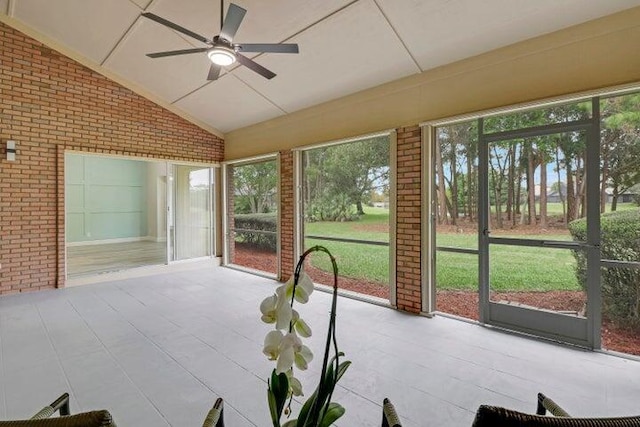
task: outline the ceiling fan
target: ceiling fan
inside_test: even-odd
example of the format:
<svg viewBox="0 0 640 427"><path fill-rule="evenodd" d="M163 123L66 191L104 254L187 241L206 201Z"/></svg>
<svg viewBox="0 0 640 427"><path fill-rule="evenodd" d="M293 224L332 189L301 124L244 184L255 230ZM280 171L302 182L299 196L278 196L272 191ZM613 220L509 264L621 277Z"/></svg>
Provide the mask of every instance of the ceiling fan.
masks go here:
<svg viewBox="0 0 640 427"><path fill-rule="evenodd" d="M152 13L144 12L143 16L206 44L207 47L158 52L146 55L151 58L157 58L205 52L212 63L207 78L209 80L217 80L221 71L221 67L231 65L236 62L247 67L257 73L268 79L274 78L276 74L245 56L240 52L281 53L299 53L298 44L285 44L233 43L233 39L247 11L234 3L230 3L226 16L223 21L224 4L221 0L221 15L220 33L211 39L202 36Z"/></svg>

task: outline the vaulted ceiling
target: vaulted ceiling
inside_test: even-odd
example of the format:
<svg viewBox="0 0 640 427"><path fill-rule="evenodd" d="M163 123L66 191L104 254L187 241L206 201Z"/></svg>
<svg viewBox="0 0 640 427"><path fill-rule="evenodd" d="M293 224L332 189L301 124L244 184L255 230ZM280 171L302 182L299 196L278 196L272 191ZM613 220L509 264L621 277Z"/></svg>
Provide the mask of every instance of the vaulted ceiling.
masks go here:
<svg viewBox="0 0 640 427"><path fill-rule="evenodd" d="M17 22L81 57L108 75L118 75L120 81L144 90L179 112L223 133L266 120L523 40L640 5L640 0L233 0L248 12L233 42L299 43L301 54L272 54L246 55L278 74L269 81L242 66L233 66L225 70L217 81L209 82L206 78L210 63L205 53L155 59L148 58L145 53L204 46L200 42L140 16L143 11L151 12L207 37L212 37L220 31L220 0L0 0L0 12L7 15L10 22Z"/></svg>

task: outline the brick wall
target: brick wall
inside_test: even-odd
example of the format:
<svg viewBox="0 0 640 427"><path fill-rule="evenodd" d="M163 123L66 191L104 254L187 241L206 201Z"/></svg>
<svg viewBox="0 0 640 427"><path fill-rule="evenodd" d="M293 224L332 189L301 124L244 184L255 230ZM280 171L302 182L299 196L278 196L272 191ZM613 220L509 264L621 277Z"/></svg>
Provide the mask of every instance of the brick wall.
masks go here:
<svg viewBox="0 0 640 427"><path fill-rule="evenodd" d="M294 163L292 150L280 151L280 237L281 241L280 252L280 275L279 280L284 281L288 279L293 273L294 265L294 194Z"/></svg>
<svg viewBox="0 0 640 427"><path fill-rule="evenodd" d="M71 150L159 159L210 162L222 161L224 148L222 140L142 97L9 27L0 22L0 294L29 291L63 285L64 263L64 151ZM16 140L17 160L13 162L6 161L5 146L8 139Z"/></svg>
<svg viewBox="0 0 640 427"><path fill-rule="evenodd" d="M396 252L396 281L397 291L396 300L398 309L416 313L421 312L421 182L422 178L421 169L421 130L419 125L397 129L397 197Z"/></svg>

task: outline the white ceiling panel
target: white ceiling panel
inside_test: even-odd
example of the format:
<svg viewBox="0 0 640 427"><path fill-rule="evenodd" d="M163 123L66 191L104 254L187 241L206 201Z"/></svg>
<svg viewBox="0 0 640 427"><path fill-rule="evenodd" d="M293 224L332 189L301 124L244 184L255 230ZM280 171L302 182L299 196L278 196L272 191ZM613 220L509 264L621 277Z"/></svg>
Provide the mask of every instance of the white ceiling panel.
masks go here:
<svg viewBox="0 0 640 427"><path fill-rule="evenodd" d="M130 0L137 5L142 9L144 9L150 5L153 1L154 0Z"/></svg>
<svg viewBox="0 0 640 427"><path fill-rule="evenodd" d="M640 0L595 1L591 0L481 0L378 0L385 14L423 70L432 68L472 56L520 41L628 8L640 5Z"/></svg>
<svg viewBox="0 0 640 427"><path fill-rule="evenodd" d="M261 55L255 61L279 74L275 78L268 80L241 66L233 73L286 111L290 112L316 104L415 73L419 70L372 0L363 0L352 5L300 34L290 41L299 43L300 55L280 54Z"/></svg>
<svg viewBox="0 0 640 427"><path fill-rule="evenodd" d="M261 43L265 42L274 43L280 42L349 3L352 0L268 0L233 0L232 2L248 10L234 41L238 43ZM218 34L220 29L220 0L156 0L148 10L208 38ZM225 11L228 7L229 0L225 0Z"/></svg>
<svg viewBox="0 0 640 427"><path fill-rule="evenodd" d="M195 92L175 103L176 106L193 116L207 123L224 132L276 117L283 114L281 110L232 75L224 75L218 80Z"/></svg>
<svg viewBox="0 0 640 427"><path fill-rule="evenodd" d="M483 53L510 44L640 5L640 0L270 0L224 0L226 9L231 1L248 10L234 41L238 43L265 43L294 42L300 44L300 54L246 54L278 74L272 81L265 79L243 66L232 68L215 83L208 83L206 79L210 64L205 53L154 59L146 57L147 53L205 46L199 42L155 22L139 17L143 9L152 12L208 38L219 34L221 0L0 0L0 13L7 13L21 23L54 40L63 47L101 65L106 72L114 73L136 86L202 120L208 125L225 132L334 99L415 73Z"/></svg>
<svg viewBox="0 0 640 427"><path fill-rule="evenodd" d="M205 53L184 55L152 59L146 56L147 53L184 49L193 47L174 31L146 18L140 18L132 30L105 63L105 66L125 78L145 87L163 99L171 102L207 83L206 79L210 63Z"/></svg>
<svg viewBox="0 0 640 427"><path fill-rule="evenodd" d="M122 36L136 19L140 12L137 6L128 0L74 0L54 1L32 0L16 0L14 4L14 17L49 37L90 59L99 64L114 47Z"/></svg>

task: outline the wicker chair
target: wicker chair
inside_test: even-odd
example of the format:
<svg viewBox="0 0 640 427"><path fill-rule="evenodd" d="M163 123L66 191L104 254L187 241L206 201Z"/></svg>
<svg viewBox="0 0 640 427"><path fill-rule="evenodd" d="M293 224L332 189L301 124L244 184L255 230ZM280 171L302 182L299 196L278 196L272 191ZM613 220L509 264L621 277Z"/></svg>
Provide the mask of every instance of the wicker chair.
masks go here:
<svg viewBox="0 0 640 427"><path fill-rule="evenodd" d="M568 413L547 397L540 393L538 397L537 415L527 414L503 408L484 405L480 406L476 414L472 427L640 427L640 416L608 418L571 418ZM554 416L545 416L547 411Z"/></svg>
<svg viewBox="0 0 640 427"><path fill-rule="evenodd" d="M0 421L0 427L117 427L111 415L108 411L104 410L93 411L70 415L69 402L69 394L65 393L52 403L42 409L31 418L27 420L5 421ZM223 418L223 404L222 399L218 398L203 423L203 427L224 427ZM49 418L57 412L59 412L60 417Z"/></svg>
<svg viewBox="0 0 640 427"><path fill-rule="evenodd" d="M43 408L28 420L0 421L0 427L117 427L109 412L105 410L101 410L81 413L74 415L70 415L69 404L69 393L65 393L49 405ZM58 411L61 417L49 418Z"/></svg>

